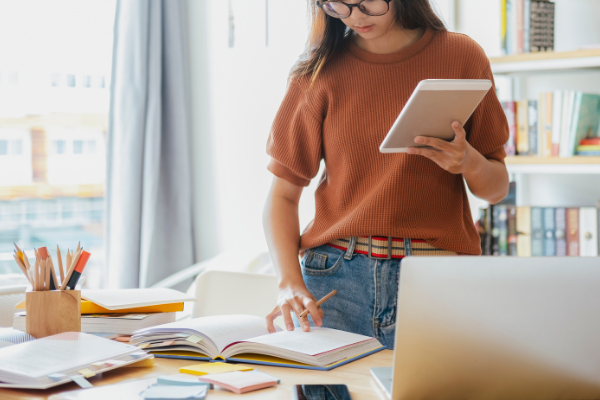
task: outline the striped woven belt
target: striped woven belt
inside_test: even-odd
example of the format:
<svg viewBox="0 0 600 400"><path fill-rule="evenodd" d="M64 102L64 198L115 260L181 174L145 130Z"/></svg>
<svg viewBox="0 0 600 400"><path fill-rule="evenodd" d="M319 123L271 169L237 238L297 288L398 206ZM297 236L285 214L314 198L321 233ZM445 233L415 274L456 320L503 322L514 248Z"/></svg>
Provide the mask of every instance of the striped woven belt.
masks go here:
<svg viewBox="0 0 600 400"><path fill-rule="evenodd" d="M405 250L405 240L401 238L393 238L373 236L371 237L357 237L354 252L355 253L367 255L372 258L382 258L386 259L395 258L404 258L406 254ZM458 253L442 249L437 248L420 239L410 239L410 245L412 256L454 256ZM325 245L342 250L347 250L350 244L352 238L343 238L332 241ZM391 247L391 257L388 255Z"/></svg>

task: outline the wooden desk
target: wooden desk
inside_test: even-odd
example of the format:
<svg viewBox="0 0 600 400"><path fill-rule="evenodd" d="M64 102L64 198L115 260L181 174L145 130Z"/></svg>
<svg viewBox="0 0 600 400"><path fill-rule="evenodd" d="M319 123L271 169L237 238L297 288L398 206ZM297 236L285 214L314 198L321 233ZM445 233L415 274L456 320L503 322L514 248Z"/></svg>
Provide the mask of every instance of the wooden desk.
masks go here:
<svg viewBox="0 0 600 400"><path fill-rule="evenodd" d="M245 399L254 400L291 400L291 387L295 384L345 384L349 387L353 400L387 399L370 373L370 367L392 366L393 351L385 350L327 372L256 365L249 365L255 368L281 379L281 384L276 387L252 392L242 395ZM154 367L142 368L119 368L88 380L96 387L123 382L129 380L148 378L177 373L179 368L186 365L194 364L194 361L157 358ZM0 389L0 399L46 399L52 395L66 391L80 389L74 382L46 390L18 390ZM207 400L239 397L239 395L218 388L210 391ZM116 398L108 400L121 400Z"/></svg>

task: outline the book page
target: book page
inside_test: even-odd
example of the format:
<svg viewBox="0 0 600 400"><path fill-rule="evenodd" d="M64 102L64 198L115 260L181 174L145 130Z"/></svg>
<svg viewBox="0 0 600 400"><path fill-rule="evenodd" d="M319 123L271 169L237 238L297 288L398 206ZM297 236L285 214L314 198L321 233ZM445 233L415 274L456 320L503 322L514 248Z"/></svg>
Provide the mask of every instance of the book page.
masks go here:
<svg viewBox="0 0 600 400"><path fill-rule="evenodd" d="M208 338L215 344L220 354L227 345L254 337L269 334L264 318L247 315L222 315L218 316L201 317L189 320L161 325L136 331L134 335L145 335L152 334L185 332L190 333L199 334Z"/></svg>
<svg viewBox="0 0 600 400"><path fill-rule="evenodd" d="M117 342L81 333L69 332L0 349L0 373L4 371L32 378L39 378L55 373L90 364L94 362L108 359L131 352L134 347Z"/></svg>
<svg viewBox="0 0 600 400"><path fill-rule="evenodd" d="M293 331L282 331L245 340L246 342L259 343L271 346L309 355L316 355L351 345L371 339L371 337L328 328L314 327L308 332L303 332L301 328L297 328Z"/></svg>

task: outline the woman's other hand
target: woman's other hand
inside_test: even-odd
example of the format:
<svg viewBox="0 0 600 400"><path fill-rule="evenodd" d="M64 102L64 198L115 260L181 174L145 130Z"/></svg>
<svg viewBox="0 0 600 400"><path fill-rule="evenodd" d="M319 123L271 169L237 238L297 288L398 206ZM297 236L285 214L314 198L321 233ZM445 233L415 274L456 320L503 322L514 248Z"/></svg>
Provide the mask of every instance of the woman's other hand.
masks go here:
<svg viewBox="0 0 600 400"><path fill-rule="evenodd" d="M438 138L418 136L414 139L415 143L426 145L436 149L411 147L407 150L408 154L412 154L421 155L428 158L445 170L454 174L461 174L469 170L471 161L473 158L473 152L478 153L466 140L466 133L463 127L458 121L452 122L452 127L455 133L455 138L450 142Z"/></svg>
<svg viewBox="0 0 600 400"><path fill-rule="evenodd" d="M267 328L272 333L276 332L273 322L278 316L282 316L287 330L294 331L294 324L292 319L291 312L294 312L298 318L303 330L307 333L310 329L310 324L308 320L308 315L301 318L299 316L304 310L308 309L313 321L316 326L322 326L322 318L324 314L323 310L316 305L316 300L306 287L303 282L293 284L286 284L280 285L280 290L277 304L271 313L266 316Z"/></svg>

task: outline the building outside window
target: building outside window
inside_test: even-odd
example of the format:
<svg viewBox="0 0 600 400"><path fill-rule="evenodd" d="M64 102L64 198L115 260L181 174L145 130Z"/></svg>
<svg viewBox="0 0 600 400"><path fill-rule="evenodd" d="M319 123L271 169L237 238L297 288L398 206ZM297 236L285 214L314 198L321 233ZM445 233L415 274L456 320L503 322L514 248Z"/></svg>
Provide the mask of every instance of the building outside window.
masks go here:
<svg viewBox="0 0 600 400"><path fill-rule="evenodd" d="M68 248L73 250L79 243L92 254L82 279L84 287L101 287L104 263L104 196L106 173L106 136L109 106L109 96L115 0L89 0L85 2L74 0L27 0L28 7L21 6L11 0L0 0L0 65L2 69L2 89L0 93L0 171L11 171L0 175L0 274L21 273L12 259L13 241L33 260L33 249L44 246L56 257L55 249L58 244L64 257ZM82 88L94 88L81 96Z"/></svg>

